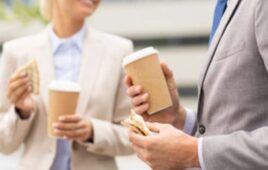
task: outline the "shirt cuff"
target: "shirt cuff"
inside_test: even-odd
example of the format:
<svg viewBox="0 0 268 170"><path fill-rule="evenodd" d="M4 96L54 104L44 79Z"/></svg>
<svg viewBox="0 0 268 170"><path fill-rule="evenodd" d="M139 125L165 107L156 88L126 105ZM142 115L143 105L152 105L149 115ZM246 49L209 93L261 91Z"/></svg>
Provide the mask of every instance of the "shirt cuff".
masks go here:
<svg viewBox="0 0 268 170"><path fill-rule="evenodd" d="M198 141L198 157L201 168L201 170L206 170L203 157L203 138L199 138Z"/></svg>
<svg viewBox="0 0 268 170"><path fill-rule="evenodd" d="M185 108L186 112L185 125L184 123L183 131L186 133L191 135L195 126L196 121L196 117L194 112L192 110Z"/></svg>

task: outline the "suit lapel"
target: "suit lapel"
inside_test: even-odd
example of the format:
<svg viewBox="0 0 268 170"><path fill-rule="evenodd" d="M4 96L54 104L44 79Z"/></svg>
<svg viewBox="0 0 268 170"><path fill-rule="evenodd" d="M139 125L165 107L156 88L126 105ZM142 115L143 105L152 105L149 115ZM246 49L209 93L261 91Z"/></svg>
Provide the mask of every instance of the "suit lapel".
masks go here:
<svg viewBox="0 0 268 170"><path fill-rule="evenodd" d="M41 45L36 51L34 55L35 55L38 65L39 69L40 79L40 91L42 97L43 95L43 98L46 108L48 108L48 88L49 84L53 79L54 81L54 68L52 51L50 43L47 29L41 33L40 36L41 37L40 39Z"/></svg>
<svg viewBox="0 0 268 170"><path fill-rule="evenodd" d="M241 1L242 0L229 0L228 5L228 6L223 17L212 42L208 52L208 58L205 64L205 66L202 73L201 74L199 82L198 95L198 119L200 119L201 113L201 103L202 101L201 100L203 85L209 68L214 56L222 37L223 36L225 31L233 17Z"/></svg>
<svg viewBox="0 0 268 170"><path fill-rule="evenodd" d="M217 49L222 37L226 29L234 15L239 4L241 0L229 0L228 6L222 19L218 28L216 32L213 40L208 51L208 58L205 64L205 66L202 73L201 74L201 78L199 82L199 93L198 91L199 97L205 79L206 77L207 72Z"/></svg>
<svg viewBox="0 0 268 170"><path fill-rule="evenodd" d="M94 85L99 72L100 67L102 58L104 54L104 50L100 47L101 43L96 35L97 33L96 31L92 29L88 29L84 45L80 72L79 83L81 87L81 92L79 98L77 109L77 114L84 114L85 111L90 99L91 93L93 90Z"/></svg>

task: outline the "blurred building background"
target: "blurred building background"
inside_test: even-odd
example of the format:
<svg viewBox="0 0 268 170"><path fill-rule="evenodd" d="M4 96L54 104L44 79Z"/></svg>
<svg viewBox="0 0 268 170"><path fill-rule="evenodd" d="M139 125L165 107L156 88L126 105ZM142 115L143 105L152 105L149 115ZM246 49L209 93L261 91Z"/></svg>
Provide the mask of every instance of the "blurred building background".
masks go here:
<svg viewBox="0 0 268 170"><path fill-rule="evenodd" d="M159 49L161 60L169 65L173 69L181 97L181 102L188 107L196 111L197 99L197 84L199 73L206 56L207 44L212 18L214 4L214 0L103 0L103 2L94 16L88 21L90 25L98 29L127 37L133 40L135 45L136 50L149 46L153 46ZM5 7L0 7L0 54L2 45L5 41L29 34L37 32L44 28L44 24L35 18L39 18L36 13L37 8L35 4L38 4L37 0L19 0L32 7L29 11L31 15L31 19L26 19L19 16L26 14L19 10L15 15L12 11L15 0L0 0L0 2L5 3ZM150 169L145 164L140 161L134 156L120 157L117 159L121 170L146 170ZM20 154L23 150L22 147L19 151L9 156L0 155L0 170L16 170L18 160L20 159Z"/></svg>

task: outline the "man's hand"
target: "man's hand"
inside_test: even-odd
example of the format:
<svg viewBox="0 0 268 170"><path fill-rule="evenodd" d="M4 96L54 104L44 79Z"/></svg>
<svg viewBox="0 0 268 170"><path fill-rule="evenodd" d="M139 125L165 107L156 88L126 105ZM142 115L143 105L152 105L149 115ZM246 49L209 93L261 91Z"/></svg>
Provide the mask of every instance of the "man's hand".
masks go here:
<svg viewBox="0 0 268 170"><path fill-rule="evenodd" d="M180 107L179 96L177 90L177 88L173 75L172 71L170 70L166 64L161 64L162 69L166 79L170 93L172 98L173 106L163 110L157 113L152 115L147 115L147 111L149 108L148 100L149 98L149 94L143 91L143 87L140 85L133 85L131 78L132 77L126 76L125 79L125 83L128 87L127 93L130 98L132 99L132 103L134 107L135 112L143 116L143 117L146 121L153 122L169 123L180 129L182 129L184 125L186 114L186 113L185 109L181 106Z"/></svg>
<svg viewBox="0 0 268 170"><path fill-rule="evenodd" d="M32 85L29 81L29 76L24 72L20 72L22 73L15 73L10 77L7 92L7 96L10 102L15 105L15 106L20 112L20 116L23 118L28 118L33 110L34 108L34 104L33 100L31 96L32 89Z"/></svg>
<svg viewBox="0 0 268 170"><path fill-rule="evenodd" d="M84 119L77 115L71 115L69 116L64 116L60 117L58 122L53 124L54 131L57 137L58 137L70 140L74 140L80 142L86 142L87 140L91 140L93 137L93 127L90 121Z"/></svg>
<svg viewBox="0 0 268 170"><path fill-rule="evenodd" d="M151 131L156 132L156 134L151 136L144 136L133 133L134 132L129 132L129 136L130 140L133 144L133 147L139 158L149 165L153 170L175 170L189 168L193 168L200 167L198 157L198 145L197 138L188 135L168 124L148 123L148 127L149 127Z"/></svg>

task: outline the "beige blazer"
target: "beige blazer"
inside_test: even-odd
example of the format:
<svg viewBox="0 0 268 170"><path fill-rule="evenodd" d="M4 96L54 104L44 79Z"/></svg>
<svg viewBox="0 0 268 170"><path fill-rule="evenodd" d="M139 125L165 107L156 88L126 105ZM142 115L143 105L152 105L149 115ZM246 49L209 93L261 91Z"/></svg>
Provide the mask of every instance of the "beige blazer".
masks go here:
<svg viewBox="0 0 268 170"><path fill-rule="evenodd" d="M203 154L205 170L268 170L268 67L268 0L229 0L228 6L213 40L208 53L208 59L205 66L200 80L199 89L198 126L196 135L203 138Z"/></svg>
<svg viewBox="0 0 268 170"><path fill-rule="evenodd" d="M25 150L19 165L19 170L49 170L55 157L56 147L56 139L47 137L47 116L48 94L47 88L49 83L54 79L54 70L51 46L47 28L41 33L9 42L4 44L3 52L0 69L0 152L7 154L11 153L17 149L23 142L25 145ZM132 42L126 39L94 30L95 29L88 29L84 44L79 83L82 89L78 104L77 113L91 120L94 128L94 144L72 142L71 164L72 170L112 170L117 169L114 156L130 154L132 150L128 141L126 129L119 125L120 121L127 117L130 107L130 103L126 95L126 90L123 84L122 78L123 76L121 63L124 56L130 54L133 50ZM21 120L14 111L14 106L10 105L6 97L6 92L8 80L12 73L20 66L26 63L32 58L36 58L40 71L40 76L41 84L40 86L41 94L33 99L36 104L36 108L29 120Z"/></svg>

